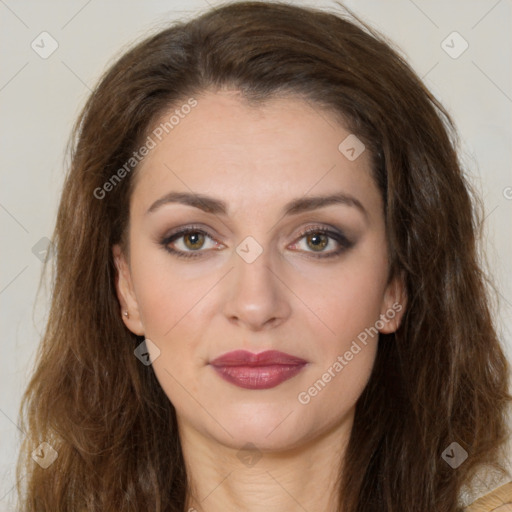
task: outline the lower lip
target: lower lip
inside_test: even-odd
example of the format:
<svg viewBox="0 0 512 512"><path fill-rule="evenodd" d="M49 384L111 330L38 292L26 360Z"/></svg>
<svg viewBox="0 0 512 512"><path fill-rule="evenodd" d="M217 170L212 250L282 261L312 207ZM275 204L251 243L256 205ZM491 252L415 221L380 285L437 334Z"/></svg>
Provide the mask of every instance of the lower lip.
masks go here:
<svg viewBox="0 0 512 512"><path fill-rule="evenodd" d="M247 389L268 389L276 386L298 374L307 363L295 365L283 365L279 364L264 366L213 366L217 373L225 380L239 387Z"/></svg>

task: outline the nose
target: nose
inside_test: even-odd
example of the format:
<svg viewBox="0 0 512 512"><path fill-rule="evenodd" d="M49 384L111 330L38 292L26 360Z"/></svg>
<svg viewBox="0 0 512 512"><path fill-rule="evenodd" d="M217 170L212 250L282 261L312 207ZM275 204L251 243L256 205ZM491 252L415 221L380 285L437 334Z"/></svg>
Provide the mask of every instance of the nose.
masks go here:
<svg viewBox="0 0 512 512"><path fill-rule="evenodd" d="M251 331L257 331L276 327L285 321L290 316L291 308L289 301L291 291L287 288L283 274L282 267L276 263L276 258L273 258L269 251L264 250L252 263L247 261L237 253L233 253L234 268L227 277L225 285L227 289L226 294L227 298L224 305L224 313L229 322L237 324Z"/></svg>

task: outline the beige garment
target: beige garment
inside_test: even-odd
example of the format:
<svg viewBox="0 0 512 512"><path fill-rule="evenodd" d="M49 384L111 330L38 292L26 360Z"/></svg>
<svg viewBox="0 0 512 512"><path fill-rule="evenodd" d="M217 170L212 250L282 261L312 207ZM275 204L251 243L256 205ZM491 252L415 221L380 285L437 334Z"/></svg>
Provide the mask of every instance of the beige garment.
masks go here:
<svg viewBox="0 0 512 512"><path fill-rule="evenodd" d="M466 512L512 512L512 480L478 499L465 509Z"/></svg>

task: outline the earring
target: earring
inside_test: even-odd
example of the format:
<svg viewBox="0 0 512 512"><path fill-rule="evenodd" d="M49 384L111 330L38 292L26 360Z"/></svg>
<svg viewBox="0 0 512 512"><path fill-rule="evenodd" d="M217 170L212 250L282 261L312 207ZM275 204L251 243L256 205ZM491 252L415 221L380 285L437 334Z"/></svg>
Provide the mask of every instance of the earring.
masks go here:
<svg viewBox="0 0 512 512"><path fill-rule="evenodd" d="M123 311L123 315L128 318L129 316L129 315L128 311Z"/></svg>

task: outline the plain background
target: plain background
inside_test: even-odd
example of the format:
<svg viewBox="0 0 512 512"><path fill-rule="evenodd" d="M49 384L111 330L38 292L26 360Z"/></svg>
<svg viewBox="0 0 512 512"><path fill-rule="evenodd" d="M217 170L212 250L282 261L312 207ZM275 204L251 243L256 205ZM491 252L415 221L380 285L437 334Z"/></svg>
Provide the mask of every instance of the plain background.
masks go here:
<svg viewBox="0 0 512 512"><path fill-rule="evenodd" d="M132 1L72 0L26 1L0 0L0 83L1 131L0 171L1 175L0 210L2 249L0 291L2 332L0 372L0 510L13 510L14 465L23 434L17 425L19 401L28 380L47 313L47 297L43 294L35 301L42 266L40 256L46 239L52 235L65 167L65 149L71 127L81 107L102 72L132 42L166 26L172 19L192 17L222 2L211 0L160 0ZM510 32L512 7L510 0L359 0L346 2L347 6L394 42L425 83L454 117L461 139L461 157L471 180L483 197L486 209L484 246L492 274L499 288L501 302L497 311L498 327L508 356L512 361L512 280L510 266L512 259L511 225L512 201L511 145L512 109L511 65L512 57ZM41 32L48 32L58 45L54 53L44 59L30 46L45 37L45 49L50 49L50 39ZM332 1L296 1L291 3L339 9Z"/></svg>

